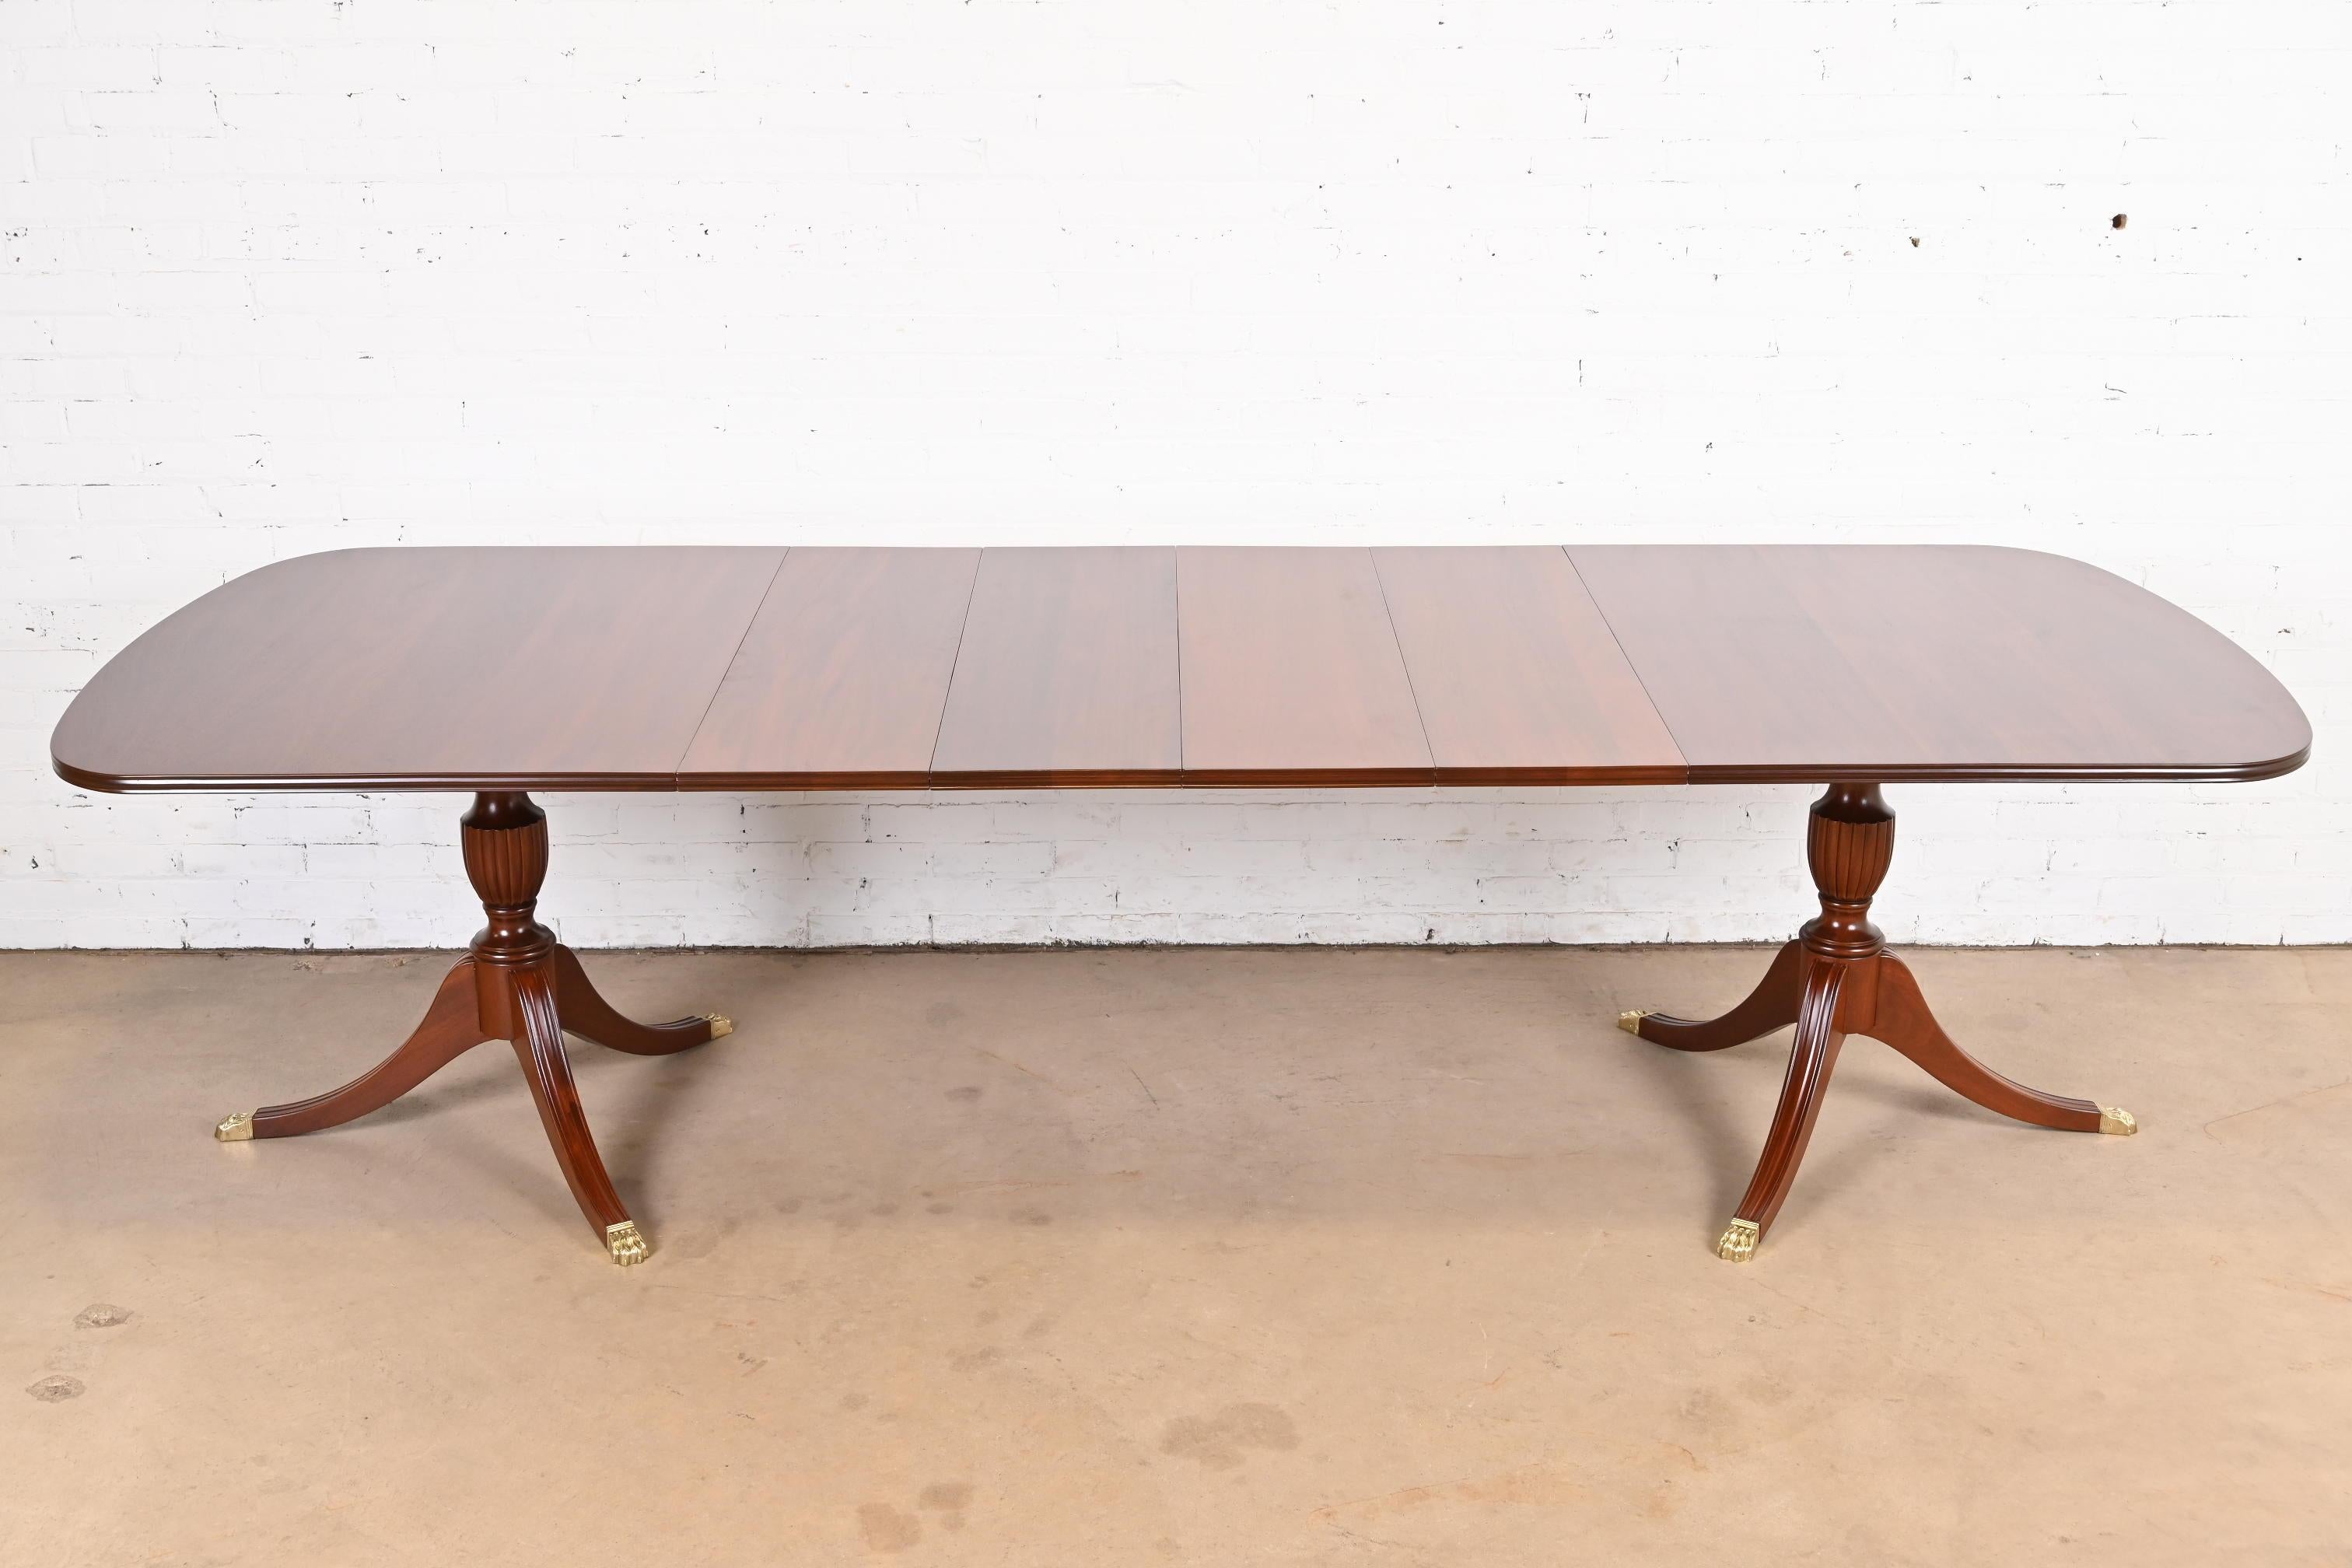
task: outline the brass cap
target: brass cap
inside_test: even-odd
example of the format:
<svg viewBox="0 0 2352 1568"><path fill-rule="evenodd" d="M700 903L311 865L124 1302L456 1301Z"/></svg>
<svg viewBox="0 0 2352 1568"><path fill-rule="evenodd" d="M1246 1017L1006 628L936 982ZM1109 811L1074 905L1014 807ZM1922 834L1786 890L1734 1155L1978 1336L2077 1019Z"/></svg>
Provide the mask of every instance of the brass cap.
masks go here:
<svg viewBox="0 0 2352 1568"><path fill-rule="evenodd" d="M702 1016L711 1026L711 1037L714 1039L730 1035L735 1030L731 1019L722 1015L713 1013Z"/></svg>
<svg viewBox="0 0 2352 1568"><path fill-rule="evenodd" d="M1626 1032L1638 1035L1641 1022L1648 1014L1643 1010L1629 1010L1621 1012L1618 1017L1618 1027Z"/></svg>
<svg viewBox="0 0 2352 1568"><path fill-rule="evenodd" d="M633 1221L624 1221L606 1227L605 1241L608 1252L616 1266L627 1267L645 1261L649 1250L647 1244Z"/></svg>
<svg viewBox="0 0 2352 1568"><path fill-rule="evenodd" d="M2137 1132L2137 1121L2129 1111L2117 1107L2101 1107L2100 1131L2105 1134L2128 1136Z"/></svg>
<svg viewBox="0 0 2352 1568"><path fill-rule="evenodd" d="M1716 1245L1717 1256L1727 1260L1743 1264L1752 1258L1760 1238L1760 1231L1757 1223L1742 1219L1734 1219L1719 1237Z"/></svg>
<svg viewBox="0 0 2352 1568"><path fill-rule="evenodd" d="M214 1135L217 1141L226 1142L247 1141L253 1138L252 1122L253 1111L241 1111L222 1119L214 1128Z"/></svg>

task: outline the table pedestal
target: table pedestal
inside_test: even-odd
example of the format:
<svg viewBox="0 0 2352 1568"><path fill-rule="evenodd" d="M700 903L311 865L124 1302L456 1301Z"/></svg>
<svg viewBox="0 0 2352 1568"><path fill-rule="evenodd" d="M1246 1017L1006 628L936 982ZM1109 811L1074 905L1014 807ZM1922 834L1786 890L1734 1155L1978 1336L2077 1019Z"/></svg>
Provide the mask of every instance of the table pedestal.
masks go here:
<svg viewBox="0 0 2352 1568"><path fill-rule="evenodd" d="M1793 1023L1796 1029L1788 1073L1758 1167L1732 1221L1716 1243L1718 1257L1741 1263L1750 1258L1785 1201L1811 1134L1833 1066L1847 1033L1865 1034L1894 1047L1955 1092L1990 1110L2028 1123L2064 1131L2130 1134L2137 1126L2127 1111L2083 1100L2049 1095L2017 1083L1975 1059L1949 1038L1936 1022L1910 970L1885 949L1882 933L1865 916L1892 858L1895 819L1876 784L1835 784L1811 806L1806 848L1822 911L1779 952L1755 992L1715 1020L1695 1021L1637 1010L1621 1014L1620 1026L1649 1041L1684 1050L1712 1051L1748 1042Z"/></svg>
<svg viewBox="0 0 2352 1568"><path fill-rule="evenodd" d="M523 792L482 792L460 822L465 865L488 921L448 974L415 1033L385 1059L347 1085L317 1097L226 1117L215 1129L222 1141L294 1136L339 1125L391 1104L465 1051L493 1038L511 1041L567 1184L614 1262L640 1262L648 1247L607 1175L579 1101L562 1035L566 1032L635 1055L667 1055L732 1032L730 1021L714 1013L649 1026L621 1016L593 988L577 957L533 918L549 857L544 816ZM1699 1022L1640 1011L1621 1014L1620 1026L1656 1044L1696 1052L1722 1049L1795 1024L1790 1067L1759 1165L1732 1221L1716 1243L1719 1257L1748 1260L1785 1202L1814 1126L1832 1071L1847 1033L1865 1034L1888 1044L1965 1099L2021 1121L2063 1130L2130 1134L2137 1125L2127 1111L2083 1100L2048 1095L2009 1079L1964 1052L1937 1026L1909 969L1886 950L1866 911L1892 860L1895 817L1874 784L1833 784L1811 809L1807 853L1822 909L1778 954L1756 991L1721 1017Z"/></svg>
<svg viewBox="0 0 2352 1568"><path fill-rule="evenodd" d="M389 1105L467 1050L491 1038L511 1041L561 1169L573 1195L615 1264L643 1261L648 1247L605 1172L580 1104L563 1038L564 1032L634 1055L667 1055L732 1032L730 1021L716 1013L646 1026L619 1015L593 988L576 955L534 920L535 904L549 862L545 816L522 792L484 792L460 821L464 861L489 921L447 975L415 1033L385 1059L347 1085L321 1095L227 1117L216 1125L215 1136L225 1141L295 1136L339 1125Z"/></svg>

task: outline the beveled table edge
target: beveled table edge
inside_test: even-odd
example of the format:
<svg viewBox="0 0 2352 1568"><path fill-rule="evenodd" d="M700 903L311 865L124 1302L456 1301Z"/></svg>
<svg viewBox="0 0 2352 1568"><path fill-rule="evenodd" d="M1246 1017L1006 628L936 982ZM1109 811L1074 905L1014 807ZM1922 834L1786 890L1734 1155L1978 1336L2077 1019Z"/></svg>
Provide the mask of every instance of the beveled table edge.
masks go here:
<svg viewBox="0 0 2352 1568"><path fill-rule="evenodd" d="M351 794L523 792L637 793L676 792L681 787L676 773L428 773L352 775L269 774L119 776L80 767L58 757L51 751L52 770L65 782L91 792L115 795L331 793Z"/></svg>
<svg viewBox="0 0 2352 1568"><path fill-rule="evenodd" d="M56 776L77 788L109 795L477 793L480 792L773 794L856 791L1006 793L1091 789L1116 790L1578 787L1827 784L1859 778L1905 784L2042 783L2258 783L2289 774L2308 763L2309 744L2288 756L2230 767L2053 768L1992 765L1945 767L1874 763L1696 766L1684 772L1659 768L1573 769L1528 768L1290 772L1241 771L1140 776L1114 773L961 773L650 774L432 774L369 776L163 776L120 779L85 770L51 756Z"/></svg>
<svg viewBox="0 0 2352 1568"><path fill-rule="evenodd" d="M772 793L1057 790L1062 789L1305 789L1801 784L1870 779L1885 783L2252 783L2284 776L2307 763L2313 738L2308 716L2292 692L2253 653L2174 602L2089 561L2032 547L1990 544L1914 545L1839 542L1783 543L1755 548L1882 550L1921 548L1995 552L2055 562L2112 579L2205 629L2278 688L2301 721L2302 743L2290 752L2242 763L2134 764L1835 762L1606 765L1313 767L1247 768L823 771L450 773L191 774L122 775L81 766L57 754L55 738L89 687L78 691L52 731L49 761L58 778L79 788L110 795L292 793L385 794L498 791L606 793ZM255 574L299 561L363 551L352 546L273 561L207 591L199 600ZM1617 545L1559 545L1573 563L1578 549L1706 548L1706 544L1641 542ZM468 548L530 550L534 546L477 546Z"/></svg>
<svg viewBox="0 0 2352 1568"><path fill-rule="evenodd" d="M1926 784L2021 782L2075 783L2251 783L2279 777L2295 771L2308 762L2311 747L2308 738L2297 751L2277 758L2240 764L2162 764L2103 766L2011 764L1937 765L1911 763L1745 764L1693 765L1687 781L1693 784L1837 783L1864 778L1882 783Z"/></svg>

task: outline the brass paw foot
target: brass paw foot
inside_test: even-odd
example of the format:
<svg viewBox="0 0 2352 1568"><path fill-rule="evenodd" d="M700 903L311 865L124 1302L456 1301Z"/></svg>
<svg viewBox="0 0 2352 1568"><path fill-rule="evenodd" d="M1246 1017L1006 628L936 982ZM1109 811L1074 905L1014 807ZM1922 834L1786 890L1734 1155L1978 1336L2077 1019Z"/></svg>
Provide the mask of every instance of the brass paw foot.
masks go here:
<svg viewBox="0 0 2352 1568"><path fill-rule="evenodd" d="M253 1112L244 1111L232 1114L217 1122L214 1129L214 1136L220 1142L247 1141L253 1138L252 1123Z"/></svg>
<svg viewBox="0 0 2352 1568"><path fill-rule="evenodd" d="M1621 1012L1618 1017L1618 1027L1626 1032L1639 1035L1641 1021L1649 1014L1644 1010L1628 1010Z"/></svg>
<svg viewBox="0 0 2352 1568"><path fill-rule="evenodd" d="M702 1016L711 1026L711 1037L714 1039L730 1035L735 1027L730 1019L722 1015L712 1013Z"/></svg>
<svg viewBox="0 0 2352 1568"><path fill-rule="evenodd" d="M2118 1107L2101 1107L2100 1131L2105 1134L2131 1136L2137 1131L2137 1121L2131 1113Z"/></svg>
<svg viewBox="0 0 2352 1568"><path fill-rule="evenodd" d="M1760 1237L1759 1227L1752 1221L1734 1219L1715 1243L1717 1258L1735 1262L1745 1262L1753 1258Z"/></svg>
<svg viewBox="0 0 2352 1568"><path fill-rule="evenodd" d="M642 1262L648 1255L648 1246L633 1221L624 1221L605 1228L605 1244L613 1261L618 1266L626 1267Z"/></svg>

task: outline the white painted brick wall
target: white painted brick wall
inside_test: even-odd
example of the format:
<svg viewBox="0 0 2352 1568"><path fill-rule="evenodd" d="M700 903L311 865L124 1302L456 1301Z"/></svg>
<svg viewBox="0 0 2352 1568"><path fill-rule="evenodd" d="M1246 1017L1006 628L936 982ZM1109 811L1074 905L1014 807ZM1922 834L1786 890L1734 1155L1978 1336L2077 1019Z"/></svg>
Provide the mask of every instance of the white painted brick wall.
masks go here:
<svg viewBox="0 0 2352 1568"><path fill-rule="evenodd" d="M1977 3L1076 4L0 0L0 945L455 945L476 925L456 861L453 797L121 800L76 795L47 770L47 730L98 663L170 607L268 560L341 545L408 542L1907 540L2023 543L2094 560L2189 606L2258 653L2304 700L2320 736L2311 768L2267 785L1898 789L1905 832L1881 917L1906 942L2336 942L2352 938L2351 564L2344 452L2352 361L2346 250L2352 9L2336 4ZM581 944L1102 941L1615 941L1781 937L1803 912L1802 789L993 796L554 797L550 914Z"/></svg>

